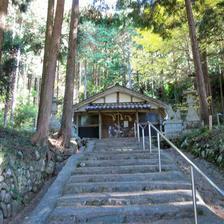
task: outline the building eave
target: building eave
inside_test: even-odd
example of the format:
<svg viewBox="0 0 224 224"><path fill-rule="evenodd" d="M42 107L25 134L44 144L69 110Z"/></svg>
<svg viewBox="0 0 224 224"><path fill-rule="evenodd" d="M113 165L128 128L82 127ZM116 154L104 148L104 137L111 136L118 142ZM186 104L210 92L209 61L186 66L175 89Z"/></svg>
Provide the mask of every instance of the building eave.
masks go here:
<svg viewBox="0 0 224 224"><path fill-rule="evenodd" d="M116 86L111 87L106 90L96 94L84 100L77 104L73 105L74 112L75 111L79 111L79 109L91 103L100 98L112 93L119 92L125 93L141 99L147 102L148 103L152 103L159 108L166 110L166 109L168 105L157 99L150 97L144 95L133 90L129 89L125 87L116 85Z"/></svg>

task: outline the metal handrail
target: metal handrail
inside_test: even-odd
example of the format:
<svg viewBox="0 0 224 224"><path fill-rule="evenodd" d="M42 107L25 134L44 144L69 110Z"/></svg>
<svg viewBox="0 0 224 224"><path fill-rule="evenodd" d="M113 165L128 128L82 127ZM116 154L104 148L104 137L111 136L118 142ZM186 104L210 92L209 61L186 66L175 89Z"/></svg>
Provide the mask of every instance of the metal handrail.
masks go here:
<svg viewBox="0 0 224 224"><path fill-rule="evenodd" d="M207 180L223 197L224 195L224 190L221 190L207 175L196 165L179 149L162 133L153 125L149 122L151 127L160 134L160 136L164 139L179 153L191 166Z"/></svg>
<svg viewBox="0 0 224 224"><path fill-rule="evenodd" d="M148 124L149 132L149 141L150 153L151 151L151 137L152 139L151 132L151 127L156 131L157 135L158 146L159 172L161 172L161 165L160 146L160 136L174 149L185 159L190 166L191 168L191 175L192 189L192 193L194 212L195 224L197 224L198 223L197 218L197 212L196 193L195 188L194 173L194 169L205 178L206 181L218 192L224 197L224 190L220 189L204 172L187 157L179 148L175 145L160 131L150 122L148 121L149 122L141 123L137 123L137 128L141 127L143 130L142 129L142 134L144 134L144 129ZM145 151L145 140L143 135L143 148ZM139 129L138 132L138 141L140 141Z"/></svg>

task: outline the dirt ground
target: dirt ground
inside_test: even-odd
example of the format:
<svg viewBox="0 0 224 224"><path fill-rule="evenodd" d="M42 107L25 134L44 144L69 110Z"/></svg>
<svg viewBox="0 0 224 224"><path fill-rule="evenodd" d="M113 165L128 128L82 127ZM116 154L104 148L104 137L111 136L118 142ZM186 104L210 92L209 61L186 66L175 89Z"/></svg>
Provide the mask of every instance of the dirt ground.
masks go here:
<svg viewBox="0 0 224 224"><path fill-rule="evenodd" d="M224 219L224 197L211 186L200 174L195 171L195 183L198 191L207 205L219 216ZM191 159L211 180L223 190L224 190L224 170L219 168L213 164L203 159L199 158L196 157L189 153L184 152L187 157ZM174 159L176 163L181 169L184 173L190 177L190 167L186 161L173 149L166 149Z"/></svg>

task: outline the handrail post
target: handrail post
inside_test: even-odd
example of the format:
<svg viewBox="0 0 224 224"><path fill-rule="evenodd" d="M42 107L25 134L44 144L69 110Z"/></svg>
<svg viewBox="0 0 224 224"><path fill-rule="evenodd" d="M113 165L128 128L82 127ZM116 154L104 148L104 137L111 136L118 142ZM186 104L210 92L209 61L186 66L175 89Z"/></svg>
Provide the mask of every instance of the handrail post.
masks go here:
<svg viewBox="0 0 224 224"><path fill-rule="evenodd" d="M159 172L161 172L161 158L160 145L160 135L158 131L157 134L157 139L158 149L158 153L159 167Z"/></svg>
<svg viewBox="0 0 224 224"><path fill-rule="evenodd" d="M145 150L145 136L143 135L145 135L144 131L144 127L140 127L142 128L142 136L143 146L143 150Z"/></svg>
<svg viewBox="0 0 224 224"><path fill-rule="evenodd" d="M195 224L199 223L198 222L197 213L197 209L196 194L195 188L194 173L194 169L191 165L191 174L192 190L193 206L194 210L194 214Z"/></svg>
<svg viewBox="0 0 224 224"><path fill-rule="evenodd" d="M149 122L148 121L148 126L149 140L149 144L150 154L152 151L152 141L151 130L151 126Z"/></svg>
<svg viewBox="0 0 224 224"><path fill-rule="evenodd" d="M140 142L140 136L139 127L139 123L137 123L137 132L138 142Z"/></svg>
<svg viewBox="0 0 224 224"><path fill-rule="evenodd" d="M212 187L216 189L217 193L218 191L224 198L224 190L223 190L214 183L204 172L189 159L179 148L175 145L162 133L151 123L149 122L151 126L152 129L156 131L157 135L158 147L159 150L160 148L160 141L158 141L161 136L172 148L176 150L185 161L205 179ZM194 182L193 169L192 171L192 176L193 184ZM196 197L195 195L195 206L196 204ZM194 189L194 194L196 195L195 190ZM193 185L192 183L193 187L195 187L194 183ZM198 221L194 222L197 223L197 222ZM160 159L159 161L161 161ZM196 212L195 214L197 214ZM195 219L196 221L196 218Z"/></svg>
<svg viewBox="0 0 224 224"><path fill-rule="evenodd" d="M136 139L137 135L137 126L135 121L134 126L134 136Z"/></svg>

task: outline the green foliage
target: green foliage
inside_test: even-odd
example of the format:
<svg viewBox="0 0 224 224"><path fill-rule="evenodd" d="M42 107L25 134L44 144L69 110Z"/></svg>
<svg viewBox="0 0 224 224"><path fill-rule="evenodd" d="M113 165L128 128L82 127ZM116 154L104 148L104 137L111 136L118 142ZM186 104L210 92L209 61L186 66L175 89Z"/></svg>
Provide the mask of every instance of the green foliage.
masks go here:
<svg viewBox="0 0 224 224"><path fill-rule="evenodd" d="M128 11L127 15L132 18L132 22L139 28L140 37L135 38L136 43L143 47L137 48L133 47L132 54L132 65L135 71L139 75L135 76L134 85L136 88L148 95L158 97L171 103L180 103L182 99L182 93L185 88L196 86L195 77L192 61L191 45L189 41L189 37L186 12L184 1L180 0L155 1L135 0L125 1L123 0L118 0L117 9L121 11ZM219 66L224 68L223 61L224 56L223 43L223 35L224 28L223 24L224 0L203 0L192 2L197 31L198 38L200 42L200 48L202 52L207 52L208 66L208 72L211 79L217 79L217 75ZM218 94L212 94L215 100L220 102L220 98L216 99ZM211 75L216 70L215 77ZM213 92L218 87L214 85ZM168 84L171 87L175 87L167 89Z"/></svg>
<svg viewBox="0 0 224 224"><path fill-rule="evenodd" d="M0 95L5 95L7 98L11 89L10 88L12 83L13 77L13 73L15 72L16 68L16 58L18 50L21 49L22 51L22 41L20 37L18 36L13 37L13 33L10 31L4 33L4 41L2 50L3 50L4 55L3 62L1 66L1 70L0 83Z"/></svg>
<svg viewBox="0 0 224 224"><path fill-rule="evenodd" d="M23 128L23 129L32 128L34 123L34 121L36 117L37 112L37 108L30 104L26 104L20 103L17 108L15 112L14 125L15 127L20 129Z"/></svg>
<svg viewBox="0 0 224 224"><path fill-rule="evenodd" d="M129 14L129 17L133 18L133 21L137 27L146 28L152 28L154 33L158 33L164 38L170 37L170 31L176 28L181 27L186 20L184 8L184 1L178 0L155 1L144 1L146 0L139 1L135 0L131 0L127 2L122 0L118 0L117 7L123 9L127 8L131 9Z"/></svg>
<svg viewBox="0 0 224 224"><path fill-rule="evenodd" d="M35 151L38 147L32 145L31 142L31 137L32 133L25 131L21 131L23 130L18 131L11 129L5 129L1 127L0 128L0 157L4 158L11 155L15 155L17 158L21 158L21 153L25 155L25 159L29 160L33 158L35 155Z"/></svg>
<svg viewBox="0 0 224 224"><path fill-rule="evenodd" d="M12 0L12 2L15 6L19 6L18 7L20 11L20 12L24 12L24 14L27 10L29 5L32 0Z"/></svg>
<svg viewBox="0 0 224 224"><path fill-rule="evenodd" d="M114 84L119 83L122 85L126 85L126 77L128 70L129 56L130 46L132 43L131 37L134 33L134 29L130 26L117 26L117 22L113 20L109 22L107 19L104 19L100 22L96 22L87 20L83 20L79 27L78 46L79 56L79 60L86 64L87 83L88 95L91 95L100 91ZM81 97L83 92L84 87L82 85L79 92Z"/></svg>
<svg viewBox="0 0 224 224"><path fill-rule="evenodd" d="M21 50L22 46L22 44L23 40L18 36L19 35L13 36L14 35L12 31L7 31L9 32L5 32L4 35L3 52L7 53L5 54L10 54L10 55L15 52L20 48Z"/></svg>
<svg viewBox="0 0 224 224"><path fill-rule="evenodd" d="M224 168L224 127L220 127L215 129L211 131L205 128L193 131L190 133L184 136L176 142L181 148L190 152L197 157L200 157L205 159L219 166Z"/></svg>
<svg viewBox="0 0 224 224"><path fill-rule="evenodd" d="M182 27L184 28L173 30L171 37L168 39L162 39L159 35L152 32L152 30L138 30L139 35L134 37L133 39L136 45L132 49L132 66L135 71L137 71L137 74L134 78L135 87L138 89L142 89L145 94L156 97L171 103L177 103L182 101L183 91L189 87L193 86L192 78L189 78L193 73L192 69L193 65L189 55L189 45L188 35L186 27Z"/></svg>
<svg viewBox="0 0 224 224"><path fill-rule="evenodd" d="M132 82L134 89L150 96L158 98L166 102L184 107L183 91L190 87L196 86L193 61L183 0L152 1L140 0L118 0L116 7L117 11L110 12L106 0L94 0L93 4L81 10L78 38L77 68L80 62L82 71L86 61L87 97L97 93L114 84L118 83L125 86L130 69L129 64L131 65ZM0 99L3 103L10 90L10 84L13 80L11 74L15 75L18 48L21 52L21 58L19 66L19 73L17 94L16 98L24 97L24 86L29 86L29 95L37 87L42 73L42 66L46 19L46 14L37 6L47 6L47 1L32 0L13 0L7 18L7 26L9 31L5 32L5 38L3 48L3 63L1 67L0 82ZM200 41L200 49L207 52L208 70L212 86L214 110L220 111L219 68L224 69L223 60L224 56L223 27L224 0L201 0L192 2L197 29L197 34ZM69 18L68 11L64 20L61 41L61 47L59 57L59 77L57 81L58 98L62 99L68 47ZM15 119L17 129L30 126L33 122L35 110L32 105L23 103L17 106ZM79 79L79 98L84 99L84 87L85 79L83 70ZM36 102L36 95L34 101Z"/></svg>

